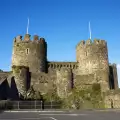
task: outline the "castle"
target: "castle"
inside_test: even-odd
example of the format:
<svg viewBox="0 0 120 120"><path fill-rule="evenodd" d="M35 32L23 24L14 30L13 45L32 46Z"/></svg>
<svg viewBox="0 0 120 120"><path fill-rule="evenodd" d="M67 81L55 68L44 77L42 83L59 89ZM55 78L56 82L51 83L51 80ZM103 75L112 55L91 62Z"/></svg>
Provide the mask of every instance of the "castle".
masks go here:
<svg viewBox="0 0 120 120"><path fill-rule="evenodd" d="M107 42L104 40L94 39L96 40L92 41L89 39L85 41L83 40L78 43L76 47L76 62L58 62L48 61L47 58L47 44L44 38L39 38L39 36L35 35L32 41L29 34L26 34L22 40L22 36L19 36L15 37L13 45L12 60L11 71L13 72L7 72L1 71L0 74L0 84L1 82L0 91L0 98L2 99L6 99L10 98L14 100L19 98L19 95L24 95L27 90L29 90L30 86L34 86L33 87L36 91L40 91L43 95L44 94L50 91L56 86L57 90L57 93L60 98L64 98L69 91L75 87L79 89L84 89L91 86L91 85L95 83L99 83L101 88L101 91L104 92L112 90L114 91L118 89L118 81L116 64L109 64L108 55ZM15 87L17 90L17 92L15 92ZM105 98L108 99L109 97ZM10 88L9 90L7 89ZM4 90L4 95L3 93Z"/></svg>

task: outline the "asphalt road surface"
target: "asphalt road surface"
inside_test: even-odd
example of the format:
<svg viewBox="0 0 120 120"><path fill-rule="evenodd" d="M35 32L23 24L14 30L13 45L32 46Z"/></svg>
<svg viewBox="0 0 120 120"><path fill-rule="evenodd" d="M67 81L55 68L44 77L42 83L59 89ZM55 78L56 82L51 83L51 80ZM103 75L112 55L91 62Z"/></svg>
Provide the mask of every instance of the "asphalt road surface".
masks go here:
<svg viewBox="0 0 120 120"><path fill-rule="evenodd" d="M112 111L111 110L95 111L84 111L80 110L82 111L43 111L45 112L38 111L40 112L32 111L18 111L20 112L14 111L10 112L6 111L7 112L1 112L0 115L0 120L120 120L120 110L116 110Z"/></svg>

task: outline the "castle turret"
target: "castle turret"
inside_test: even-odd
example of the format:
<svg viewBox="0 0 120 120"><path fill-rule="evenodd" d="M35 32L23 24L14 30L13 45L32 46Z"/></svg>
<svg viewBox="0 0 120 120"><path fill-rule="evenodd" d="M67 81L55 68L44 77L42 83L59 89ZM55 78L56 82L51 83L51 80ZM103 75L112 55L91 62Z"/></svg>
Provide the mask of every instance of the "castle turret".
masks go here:
<svg viewBox="0 0 120 120"><path fill-rule="evenodd" d="M36 35L35 35L33 40L30 40L30 35L28 34L27 33L22 41L22 36L17 36L14 41L13 51L12 58L12 67L13 65L18 66L24 66L29 67L31 73L32 72L38 72L36 71L44 72L46 71L46 67L47 53L47 43L46 43L44 38L40 38Z"/></svg>
<svg viewBox="0 0 120 120"><path fill-rule="evenodd" d="M76 50L76 57L78 64L78 75L85 75L94 74L96 79L96 82L102 83L101 87L104 88L109 89L108 85L109 81L109 72L108 55L107 45L106 41L102 40L95 39L93 42L90 40L85 41L87 42L83 41L82 41L77 45Z"/></svg>
<svg viewBox="0 0 120 120"><path fill-rule="evenodd" d="M29 89L29 83L30 85L29 81L30 82L29 78L30 80L29 73L29 68L22 66L12 66L13 75L15 79L16 89L17 87L18 93L20 93L23 97L25 95L27 90Z"/></svg>

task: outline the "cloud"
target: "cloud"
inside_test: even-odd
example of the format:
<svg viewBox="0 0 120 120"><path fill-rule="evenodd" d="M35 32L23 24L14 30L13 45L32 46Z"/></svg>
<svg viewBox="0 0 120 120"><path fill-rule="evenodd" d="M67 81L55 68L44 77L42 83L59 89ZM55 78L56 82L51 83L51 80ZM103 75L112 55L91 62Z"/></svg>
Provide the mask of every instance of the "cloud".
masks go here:
<svg viewBox="0 0 120 120"><path fill-rule="evenodd" d="M120 64L117 64L117 69L120 69Z"/></svg>
<svg viewBox="0 0 120 120"><path fill-rule="evenodd" d="M119 89L120 87L120 64L117 64L117 69L118 79Z"/></svg>

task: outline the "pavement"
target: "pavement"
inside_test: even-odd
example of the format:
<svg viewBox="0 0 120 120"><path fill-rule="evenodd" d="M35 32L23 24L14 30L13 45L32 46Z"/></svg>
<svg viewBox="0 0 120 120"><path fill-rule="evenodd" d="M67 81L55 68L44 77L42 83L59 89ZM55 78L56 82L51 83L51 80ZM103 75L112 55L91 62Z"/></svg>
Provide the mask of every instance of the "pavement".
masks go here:
<svg viewBox="0 0 120 120"><path fill-rule="evenodd" d="M26 111L28 110L24 111L4 111L0 113L0 120L120 120L120 110L116 109L118 110L74 110L70 111L66 110L62 111L57 110L47 111Z"/></svg>

